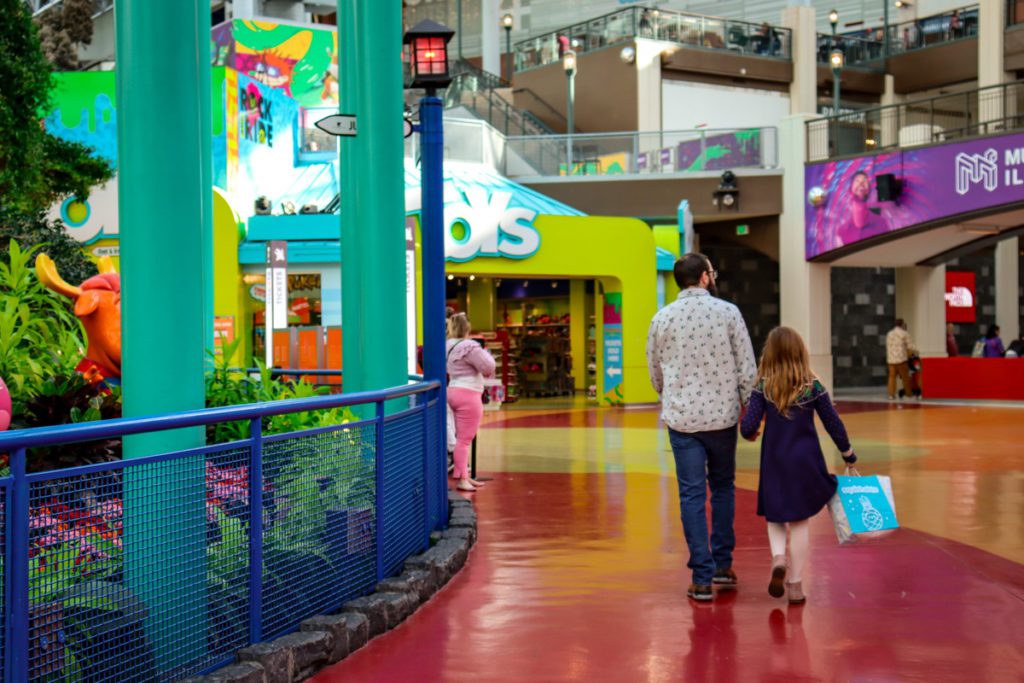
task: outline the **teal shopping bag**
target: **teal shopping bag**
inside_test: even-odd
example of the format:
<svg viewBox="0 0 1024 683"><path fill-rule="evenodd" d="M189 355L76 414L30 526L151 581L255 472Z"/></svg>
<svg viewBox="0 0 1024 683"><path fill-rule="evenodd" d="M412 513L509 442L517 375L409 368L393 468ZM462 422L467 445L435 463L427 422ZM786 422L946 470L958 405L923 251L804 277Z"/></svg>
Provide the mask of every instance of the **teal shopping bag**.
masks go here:
<svg viewBox="0 0 1024 683"><path fill-rule="evenodd" d="M883 476L837 476L838 486L836 495L848 522L850 531L854 534L874 532L898 528L890 478Z"/></svg>

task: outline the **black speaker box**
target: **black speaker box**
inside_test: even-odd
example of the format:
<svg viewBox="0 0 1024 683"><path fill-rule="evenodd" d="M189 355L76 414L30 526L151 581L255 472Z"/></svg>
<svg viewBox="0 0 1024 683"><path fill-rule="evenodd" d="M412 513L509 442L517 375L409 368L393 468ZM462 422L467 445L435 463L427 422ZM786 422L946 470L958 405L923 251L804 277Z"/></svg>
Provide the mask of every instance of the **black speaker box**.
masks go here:
<svg viewBox="0 0 1024 683"><path fill-rule="evenodd" d="M881 202L894 201L898 200L902 190L902 180L896 177L891 173L876 175L877 199Z"/></svg>

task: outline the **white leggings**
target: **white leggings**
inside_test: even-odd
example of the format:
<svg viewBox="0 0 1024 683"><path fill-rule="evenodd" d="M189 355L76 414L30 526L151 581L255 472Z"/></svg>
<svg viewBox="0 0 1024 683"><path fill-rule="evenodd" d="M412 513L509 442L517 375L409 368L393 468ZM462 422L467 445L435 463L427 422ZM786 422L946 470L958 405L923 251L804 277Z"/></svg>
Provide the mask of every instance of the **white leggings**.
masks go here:
<svg viewBox="0 0 1024 683"><path fill-rule="evenodd" d="M784 523L767 522L769 540L772 556L786 556L786 527L789 527L790 563L787 580L792 583L802 581L802 572L809 554L809 519L796 522Z"/></svg>

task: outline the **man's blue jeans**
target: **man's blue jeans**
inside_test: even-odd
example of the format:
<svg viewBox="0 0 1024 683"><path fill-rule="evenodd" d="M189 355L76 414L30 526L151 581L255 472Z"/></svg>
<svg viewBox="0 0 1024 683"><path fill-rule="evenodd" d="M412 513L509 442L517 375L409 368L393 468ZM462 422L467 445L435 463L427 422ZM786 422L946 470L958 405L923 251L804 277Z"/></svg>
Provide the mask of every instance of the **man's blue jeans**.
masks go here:
<svg viewBox="0 0 1024 683"><path fill-rule="evenodd" d="M691 569L694 584L711 585L715 570L731 568L734 546L735 474L737 431L736 426L723 430L689 433L677 432L669 428L669 438L675 458L683 529L690 553L690 559L687 566ZM705 506L708 486L711 490L712 531L709 541L706 510Z"/></svg>

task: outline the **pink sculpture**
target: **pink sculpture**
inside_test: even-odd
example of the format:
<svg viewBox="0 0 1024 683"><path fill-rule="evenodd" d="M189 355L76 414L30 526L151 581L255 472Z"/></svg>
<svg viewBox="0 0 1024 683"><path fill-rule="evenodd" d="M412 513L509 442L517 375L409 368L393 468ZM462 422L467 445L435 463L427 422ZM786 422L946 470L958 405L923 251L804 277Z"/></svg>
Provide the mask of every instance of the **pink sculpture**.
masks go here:
<svg viewBox="0 0 1024 683"><path fill-rule="evenodd" d="M12 403L9 390L1 377L0 380L0 431L4 431L8 429L10 425L12 416Z"/></svg>

